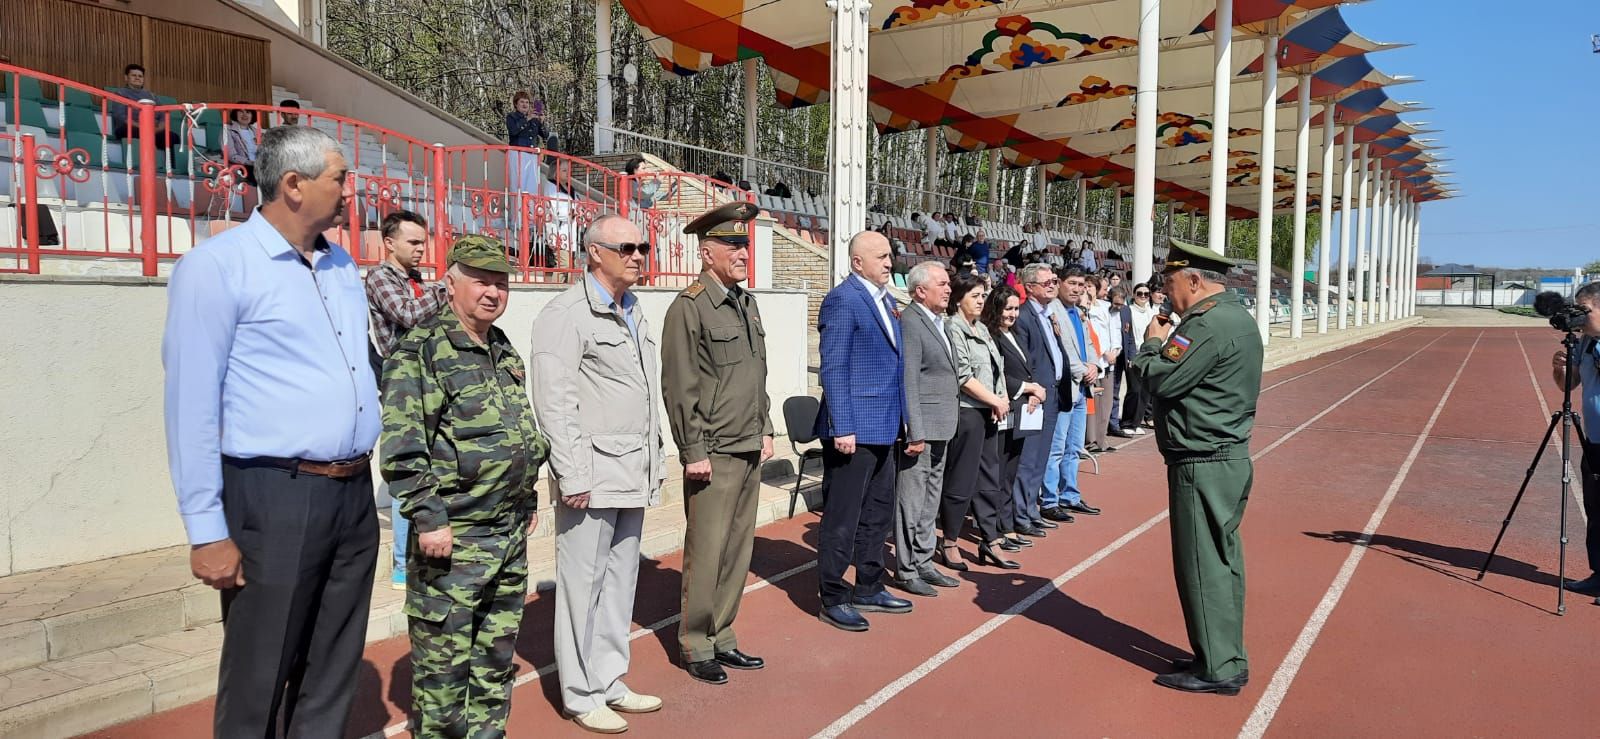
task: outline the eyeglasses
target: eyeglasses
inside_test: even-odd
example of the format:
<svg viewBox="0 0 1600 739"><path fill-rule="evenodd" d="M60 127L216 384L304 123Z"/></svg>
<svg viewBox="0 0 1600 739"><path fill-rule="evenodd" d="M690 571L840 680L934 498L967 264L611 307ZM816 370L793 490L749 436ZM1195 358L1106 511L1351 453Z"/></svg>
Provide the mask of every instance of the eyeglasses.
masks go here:
<svg viewBox="0 0 1600 739"><path fill-rule="evenodd" d="M1137 291L1133 294L1137 297L1146 297L1150 295L1150 291Z"/></svg>
<svg viewBox="0 0 1600 739"><path fill-rule="evenodd" d="M627 243L622 243L600 242L591 242L598 246L617 252L624 257L631 256L635 254L644 255L648 254L652 247L649 242Z"/></svg>
<svg viewBox="0 0 1600 739"><path fill-rule="evenodd" d="M1026 283L1030 285L1049 286L1055 286L1059 284L1059 279L1051 279L1046 281L1037 281Z"/></svg>

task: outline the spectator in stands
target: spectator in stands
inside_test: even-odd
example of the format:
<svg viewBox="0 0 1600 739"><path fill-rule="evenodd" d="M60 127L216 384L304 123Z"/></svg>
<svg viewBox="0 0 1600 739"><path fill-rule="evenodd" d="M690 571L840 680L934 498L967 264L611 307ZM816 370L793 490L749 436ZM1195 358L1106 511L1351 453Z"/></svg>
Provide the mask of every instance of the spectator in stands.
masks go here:
<svg viewBox="0 0 1600 739"><path fill-rule="evenodd" d="M254 167L259 140L259 133L255 126L255 111L237 107L229 113L230 120L226 128L227 137L226 144L227 151L226 156L228 164L242 166L245 172L244 182L255 187ZM247 101L239 101L238 105L247 105Z"/></svg>
<svg viewBox="0 0 1600 739"><path fill-rule="evenodd" d="M552 137L545 124L543 102L534 100L526 90L517 90L513 97L514 110L506 115L507 141L510 146L531 149L543 149ZM541 159L538 154L525 151L510 151L508 155L509 176L517 192L538 192L537 183L542 180Z"/></svg>
<svg viewBox="0 0 1600 739"><path fill-rule="evenodd" d="M1045 252L1051 247L1051 243L1049 239L1046 235L1041 221L1036 220L1032 226L1031 235L1031 242L1037 251L1041 253Z"/></svg>
<svg viewBox="0 0 1600 739"><path fill-rule="evenodd" d="M949 233L942 213L935 212L931 214L932 221L927 224L927 232L930 242L938 246L951 246L949 239Z"/></svg>
<svg viewBox="0 0 1600 739"><path fill-rule="evenodd" d="M971 246L975 240L972 234L965 234L958 238L954 237L950 238L956 245L954 255L964 257L970 261L975 261L974 257L971 250Z"/></svg>
<svg viewBox="0 0 1600 739"><path fill-rule="evenodd" d="M748 192L753 192L753 186L748 180L740 179L737 185L738 189Z"/></svg>
<svg viewBox="0 0 1600 739"><path fill-rule="evenodd" d="M301 110L301 105L297 99L285 99L279 103L277 107L281 109L278 113L279 125L284 126L291 126L298 125L300 116L298 112L290 112Z"/></svg>
<svg viewBox="0 0 1600 739"><path fill-rule="evenodd" d="M718 170L710 177L720 183L725 183L730 184L734 181L731 175L722 170Z"/></svg>
<svg viewBox="0 0 1600 739"><path fill-rule="evenodd" d="M993 246L988 240L986 231L980 227L967 247L967 253L971 255L980 274L988 274L989 266Z"/></svg>
<svg viewBox="0 0 1600 739"><path fill-rule="evenodd" d="M965 218L966 225L975 227L981 225L981 221L970 209Z"/></svg>
<svg viewBox="0 0 1600 739"><path fill-rule="evenodd" d="M446 289L442 280L427 285L417 267L427 250L428 224L424 218L410 211L402 210L388 214L382 221L380 233L386 254L383 262L368 270L364 281L371 319L373 369L382 382L382 362L394 352L406 332L436 315L447 302ZM406 554L410 528L408 519L401 515L399 498L391 496L391 521L393 548L393 569L390 586L398 590L406 589Z"/></svg>
<svg viewBox="0 0 1600 739"><path fill-rule="evenodd" d="M785 183L779 180L764 193L770 196L780 198L789 198L793 197L790 187Z"/></svg>
<svg viewBox="0 0 1600 739"><path fill-rule="evenodd" d="M659 175L642 169L645 162L642 157L636 156L624 164L624 174L637 177L633 187L633 200L640 208L647 209L655 207L656 203L672 198L677 192L680 179L674 178L669 186L663 186Z"/></svg>
<svg viewBox="0 0 1600 739"><path fill-rule="evenodd" d="M157 96L146 87L147 80L145 69L140 64L132 63L124 67L125 86L107 89L111 93L131 100L153 104L157 102ZM112 137L116 139L134 138L140 135L137 111L131 109L125 104L114 101L108 101L108 113L111 117ZM164 148L168 147L166 121L166 116L157 116L153 133L157 148Z"/></svg>
<svg viewBox="0 0 1600 739"><path fill-rule="evenodd" d="M1079 253L1079 263L1085 273L1090 274L1094 273L1098 268L1095 245L1088 239L1083 239Z"/></svg>
<svg viewBox="0 0 1600 739"><path fill-rule="evenodd" d="M1111 402L1108 435L1129 439L1136 434L1123 429L1121 420L1126 401L1121 393L1125 385L1129 387L1129 401L1133 393L1131 387L1134 383L1124 383L1129 359L1135 355L1139 341L1135 340L1132 328L1131 310L1127 303L1127 290L1121 285L1110 287L1109 296L1110 308L1109 312L1113 333L1118 336L1116 340L1121 350L1113 364L1110 391Z"/></svg>
<svg viewBox="0 0 1600 739"><path fill-rule="evenodd" d="M220 592L224 632L214 724L215 736L335 736L344 734L363 653L379 537L369 460L380 430L379 396L367 355L368 311L356 262L343 248L322 238L323 231L344 222L345 206L356 195L339 142L314 127L280 127L264 134L256 162L262 204L243 225L204 241L176 262L167 293L169 307L162 349L165 372L166 433L171 471L187 533L193 574Z"/></svg>

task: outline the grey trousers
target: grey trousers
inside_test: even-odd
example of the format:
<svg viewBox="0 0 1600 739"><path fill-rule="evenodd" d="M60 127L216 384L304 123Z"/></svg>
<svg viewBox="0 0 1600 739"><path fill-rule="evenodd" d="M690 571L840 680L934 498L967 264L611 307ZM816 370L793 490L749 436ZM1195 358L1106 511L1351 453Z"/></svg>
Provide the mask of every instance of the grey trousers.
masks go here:
<svg viewBox="0 0 1600 739"><path fill-rule="evenodd" d="M1089 416L1085 439L1086 444L1093 444L1102 448L1106 446L1107 435L1113 400L1110 384L1111 376L1109 369L1101 374L1095 384L1101 391L1099 395L1094 398L1095 410L1093 414Z"/></svg>
<svg viewBox="0 0 1600 739"><path fill-rule="evenodd" d="M644 515L644 508L617 509L611 508L573 509L557 502L555 511L557 560L554 642L563 708L572 715L588 713L608 702L623 699L628 691L621 678L627 673L630 659L629 640L639 564L640 536Z"/></svg>
<svg viewBox="0 0 1600 739"><path fill-rule="evenodd" d="M894 530L896 561L896 577L902 580L912 579L921 572L932 568L932 556L938 545L936 527L943 484L945 463L948 441L927 441L923 452L913 458L899 452L899 471L896 482L896 520Z"/></svg>

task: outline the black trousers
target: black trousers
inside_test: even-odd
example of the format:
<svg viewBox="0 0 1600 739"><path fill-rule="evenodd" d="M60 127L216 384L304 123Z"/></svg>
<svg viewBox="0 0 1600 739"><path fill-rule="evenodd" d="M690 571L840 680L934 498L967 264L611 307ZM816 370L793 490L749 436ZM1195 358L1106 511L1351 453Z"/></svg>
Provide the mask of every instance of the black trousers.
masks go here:
<svg viewBox="0 0 1600 739"><path fill-rule="evenodd" d="M941 527L945 541L954 541L960 538L968 509L972 510L978 527L987 543L999 538L1003 532L1000 523L1003 497L1009 499L1009 488L1001 485L1002 469L997 428L985 410L964 407L959 410L957 430L948 450L940 508Z"/></svg>
<svg viewBox="0 0 1600 739"><path fill-rule="evenodd" d="M1000 431L998 445L1001 462L1001 491L1010 491L1015 483L1022 457L1023 448L1026 437L1016 437L1012 429ZM1014 496L1004 494L999 513L999 525L1002 533L1015 533L1017 523Z"/></svg>
<svg viewBox="0 0 1600 739"><path fill-rule="evenodd" d="M223 463L223 503L230 536L242 553L245 586L221 592L225 636L221 655L215 717L215 736L226 739L250 737L343 737L364 647L379 535L370 474L338 480L264 467L246 467Z"/></svg>
<svg viewBox="0 0 1600 739"><path fill-rule="evenodd" d="M1595 468L1600 466L1600 446L1597 446L1595 463L1591 463L1591 451L1584 447L1581 463L1582 498L1588 521L1588 526L1585 539L1588 563L1592 573L1600 574L1600 475L1596 474Z"/></svg>
<svg viewBox="0 0 1600 739"><path fill-rule="evenodd" d="M1122 384L1126 389L1126 393L1122 399L1120 411L1119 428L1126 430L1131 430L1138 427L1148 416L1149 399L1142 383L1131 371L1124 369L1122 376ZM1118 365L1124 366L1125 358L1119 356Z"/></svg>
<svg viewBox="0 0 1600 739"><path fill-rule="evenodd" d="M896 467L892 445L858 445L854 454L846 455L835 450L830 439L824 439L824 485L826 493L820 529L818 560L821 602L825 607L849 603L853 594L871 595L883 590L882 580L887 539L894 517ZM853 564L856 570L854 590L844 580L845 570Z"/></svg>

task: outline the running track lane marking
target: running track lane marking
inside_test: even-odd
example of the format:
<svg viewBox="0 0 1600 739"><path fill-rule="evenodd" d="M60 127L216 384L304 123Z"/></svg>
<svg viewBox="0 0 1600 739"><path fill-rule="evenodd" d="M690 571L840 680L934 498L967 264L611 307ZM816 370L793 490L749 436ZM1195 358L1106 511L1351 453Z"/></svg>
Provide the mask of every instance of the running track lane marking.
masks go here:
<svg viewBox="0 0 1600 739"><path fill-rule="evenodd" d="M793 576L815 568L818 562L814 559L777 574L769 578L759 580L745 587L742 592L747 595ZM681 620L681 612L630 633L628 638L630 642L644 637L676 624ZM557 666L553 663L521 675L514 680L512 689L540 679L555 672ZM409 730L409 716L406 720L387 727L381 732L374 732L363 739L378 739L382 737L392 737Z"/></svg>
<svg viewBox="0 0 1600 739"><path fill-rule="evenodd" d="M904 690L928 675L986 635L991 633L1076 577L1166 519L1170 511L1165 508L1160 512L1024 598L1002 613L996 615L899 678L887 685L815 735L811 739L834 739L850 729ZM1353 390L1251 457L1252 462L1257 461L1323 417L1330 413L1446 336L1445 332Z"/></svg>
<svg viewBox="0 0 1600 739"><path fill-rule="evenodd" d="M1481 331L1446 388L1427 422L1416 439L1388 489L1370 518L1329 588L1313 612L1238 735L1242 739L1259 739L1266 732L1306 657L1349 584L1371 541L1412 467L1482 337Z"/></svg>
<svg viewBox="0 0 1600 739"><path fill-rule="evenodd" d="M1552 412L1533 369L1526 348L1520 339L1520 330L1512 332L1516 339L1541 409L1542 417L1547 420L1551 417ZM1576 507L1586 528L1588 523L1588 516L1581 497L1581 478L1568 464L1566 472L1570 479L1579 480L1579 485L1571 486L1572 496L1577 504ZM1558 444L1552 437L1552 445ZM1580 436L1580 448L1582 442Z"/></svg>

